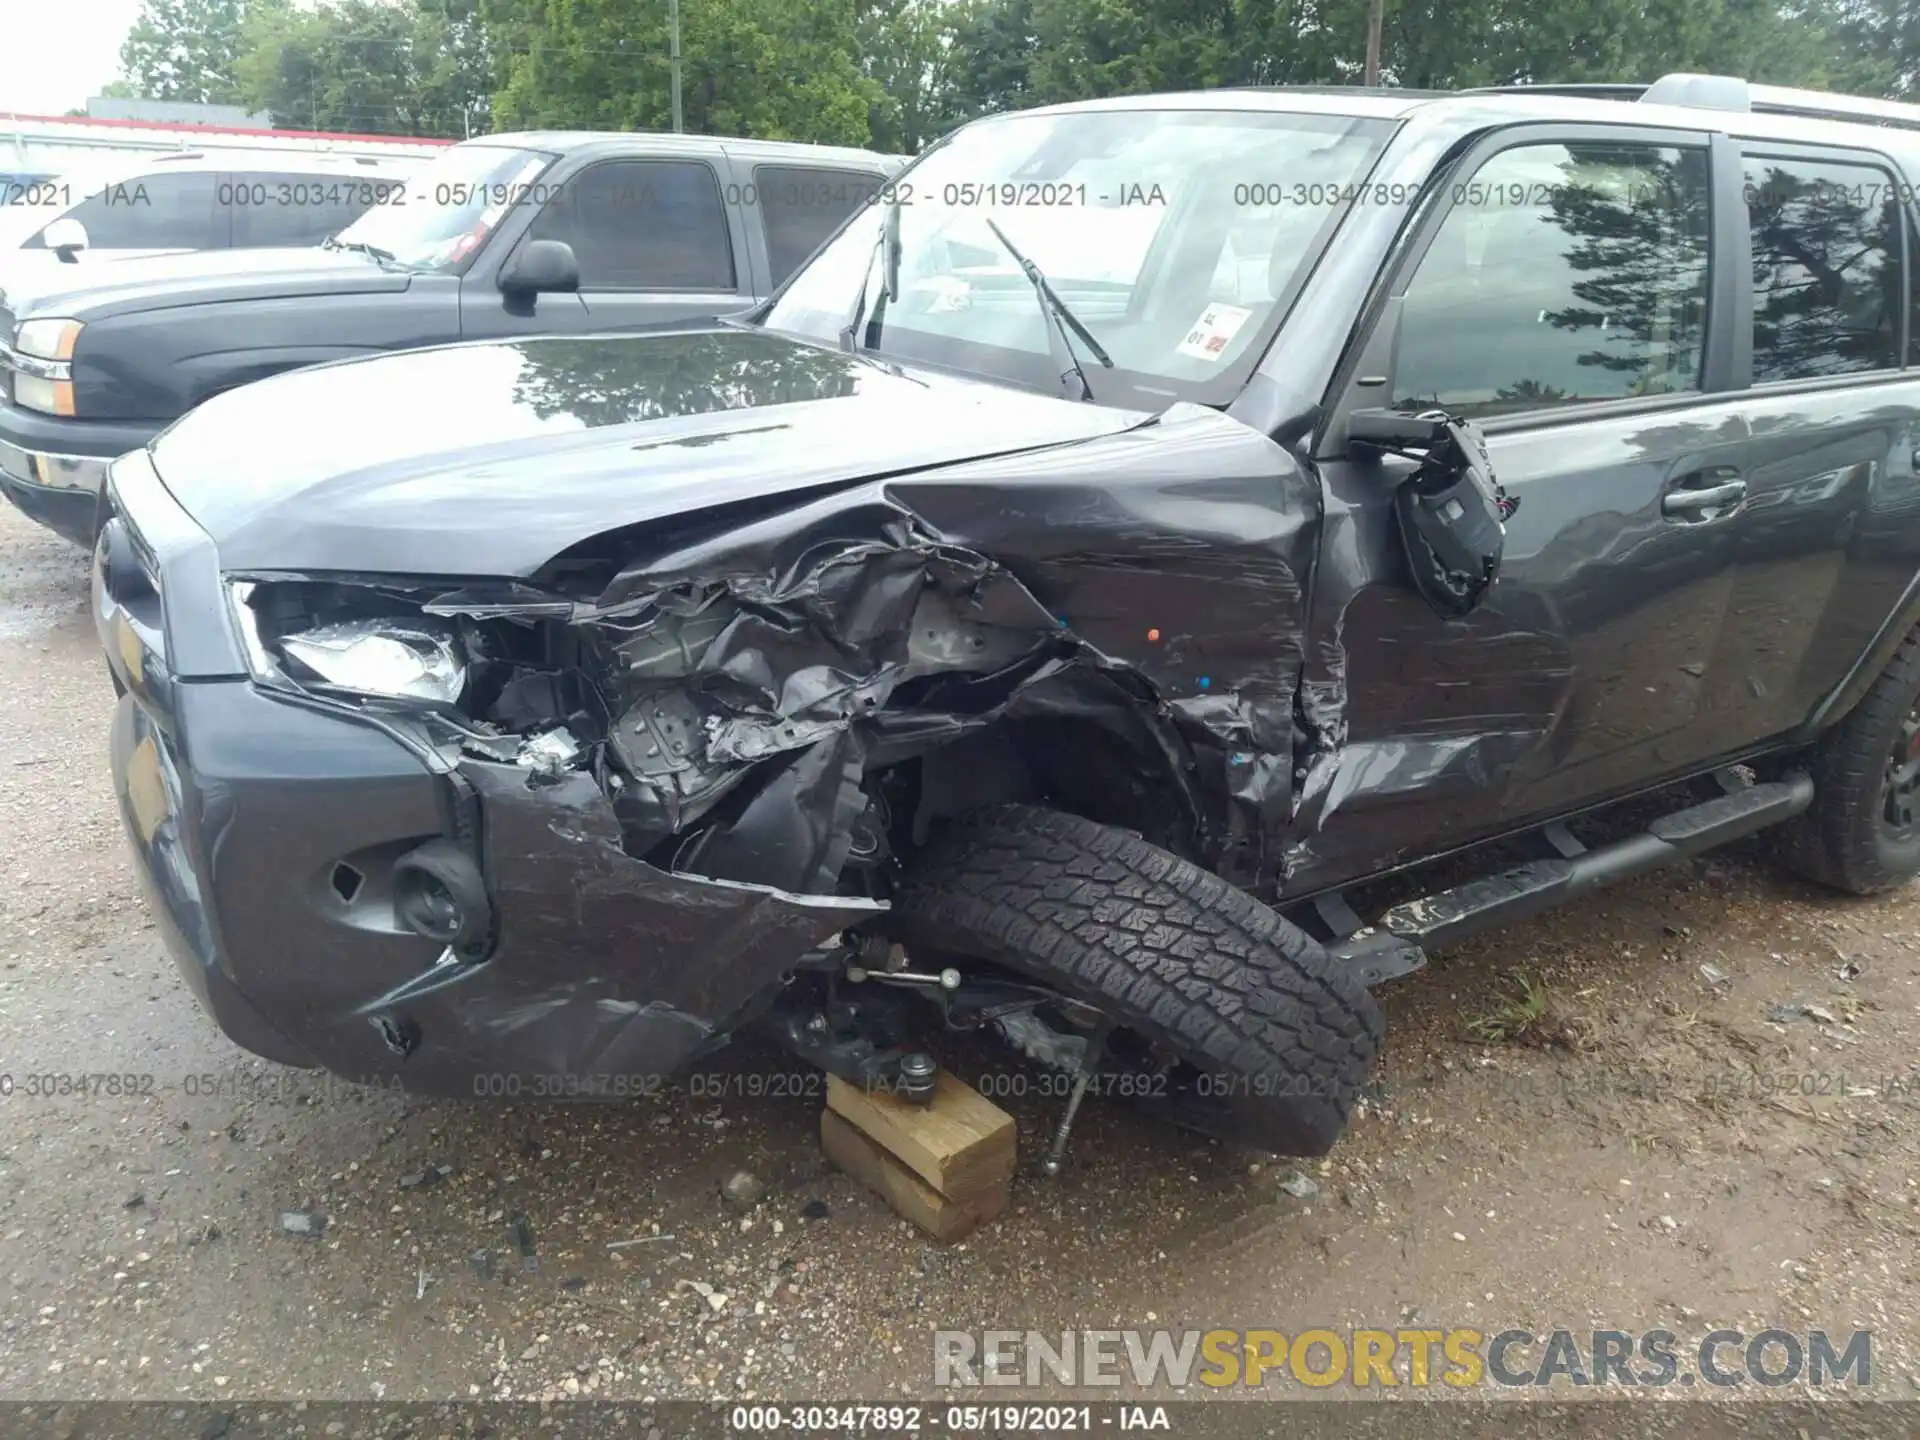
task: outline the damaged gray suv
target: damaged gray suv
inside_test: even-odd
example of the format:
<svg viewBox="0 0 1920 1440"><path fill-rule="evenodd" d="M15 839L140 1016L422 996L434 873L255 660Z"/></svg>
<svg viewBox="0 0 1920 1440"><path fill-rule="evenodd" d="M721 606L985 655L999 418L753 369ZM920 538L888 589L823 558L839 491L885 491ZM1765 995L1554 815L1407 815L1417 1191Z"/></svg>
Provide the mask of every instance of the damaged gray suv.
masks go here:
<svg viewBox="0 0 1920 1440"><path fill-rule="evenodd" d="M274 1060L449 1094L628 1096L750 1029L851 1081L917 1093L956 1031L1002 1041L1020 1056L1200 1130L1276 1151L1319 1154L1335 1143L1383 1035L1372 990L1470 932L1770 826L1799 873L1864 894L1920 872L1920 388L1913 284L1920 111L1684 76L1581 93L1230 92L1086 103L973 123L922 156L750 317L664 333L483 342L308 368L214 398L114 466L93 580L97 621L121 696L111 750L126 823L166 940L200 999L235 1041Z"/></svg>

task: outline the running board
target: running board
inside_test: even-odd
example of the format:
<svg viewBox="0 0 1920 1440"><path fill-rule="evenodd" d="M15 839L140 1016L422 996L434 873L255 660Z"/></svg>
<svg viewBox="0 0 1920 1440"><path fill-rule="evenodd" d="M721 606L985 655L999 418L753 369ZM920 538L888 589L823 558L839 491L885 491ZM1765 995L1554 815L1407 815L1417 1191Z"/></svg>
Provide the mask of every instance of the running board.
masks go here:
<svg viewBox="0 0 1920 1440"><path fill-rule="evenodd" d="M1352 963L1357 974L1370 986L1420 968L1428 951L1444 948L1478 932L1531 916L1575 897L1695 855L1789 819L1807 809L1815 794L1810 776L1796 770L1779 781L1740 787L1713 799L1657 818L1644 831L1593 851L1561 846L1562 857L1537 860L1393 907L1375 925L1329 947L1330 954Z"/></svg>
<svg viewBox="0 0 1920 1440"><path fill-rule="evenodd" d="M1415 972L1427 964L1427 955L1420 945L1378 928L1370 929L1329 947L1328 953L1343 964L1347 972L1369 989Z"/></svg>

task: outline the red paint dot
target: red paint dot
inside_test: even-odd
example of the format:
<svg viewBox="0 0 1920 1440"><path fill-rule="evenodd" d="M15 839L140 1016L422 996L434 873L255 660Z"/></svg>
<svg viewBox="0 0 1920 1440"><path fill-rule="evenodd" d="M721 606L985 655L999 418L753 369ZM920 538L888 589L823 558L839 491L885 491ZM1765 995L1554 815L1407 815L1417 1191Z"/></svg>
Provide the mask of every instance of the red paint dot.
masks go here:
<svg viewBox="0 0 1920 1440"><path fill-rule="evenodd" d="M1159 641L1161 632L1156 627L1147 631L1147 638L1150 643L1156 643Z"/></svg>

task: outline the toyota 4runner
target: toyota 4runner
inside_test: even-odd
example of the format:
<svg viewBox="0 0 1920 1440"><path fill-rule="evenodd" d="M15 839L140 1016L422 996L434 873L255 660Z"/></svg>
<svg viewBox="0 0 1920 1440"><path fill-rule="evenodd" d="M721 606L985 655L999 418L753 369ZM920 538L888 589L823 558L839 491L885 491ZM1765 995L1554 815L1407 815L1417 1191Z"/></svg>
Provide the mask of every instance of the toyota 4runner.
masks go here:
<svg viewBox="0 0 1920 1440"><path fill-rule="evenodd" d="M641 336L514 338L308 368L216 397L113 467L93 583L99 628L121 694L111 752L128 830L168 944L225 1032L262 1056L437 1092L625 1094L753 1026L849 1081L921 1087L944 1036L978 1030L1028 1057L1202 1130L1273 1150L1318 1154L1335 1143L1383 1035L1371 990L1467 934L1770 826L1797 872L1855 894L1902 885L1920 870L1920 383L1913 304L1920 110L1683 76L1586 92L1244 91L1100 101L978 121L921 156L750 317ZM1408 886L1417 864L1467 851L1450 882Z"/></svg>

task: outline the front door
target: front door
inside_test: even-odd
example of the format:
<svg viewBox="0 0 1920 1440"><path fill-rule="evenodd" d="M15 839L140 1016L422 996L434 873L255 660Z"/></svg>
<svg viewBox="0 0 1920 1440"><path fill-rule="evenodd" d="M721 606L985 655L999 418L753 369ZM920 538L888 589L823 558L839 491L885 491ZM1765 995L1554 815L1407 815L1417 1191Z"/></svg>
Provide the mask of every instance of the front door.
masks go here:
<svg viewBox="0 0 1920 1440"><path fill-rule="evenodd" d="M594 162L562 181L516 244L543 238L564 241L572 248L581 270L578 295L544 295L513 303L499 292L494 270L470 276L463 290L463 333L470 337L622 330L660 323L703 319L746 308L753 296L745 270L737 208L725 204L720 176L712 164L699 159L615 159Z"/></svg>
<svg viewBox="0 0 1920 1440"><path fill-rule="evenodd" d="M1733 294L1732 248L1710 226L1715 189L1738 163L1729 144L1703 134L1605 126L1539 126L1500 132L1451 173L1440 210L1424 219L1345 394L1345 404L1444 409L1483 425L1496 474L1520 506L1508 524L1501 581L1466 620L1445 621L1427 606L1406 575L1391 497L1409 462L1355 457L1334 426L1322 462L1327 504L1326 558L1316 578L1309 680L1342 703L1316 717L1322 733L1345 741L1315 772L1302 810L1294 889L1485 836L1616 792L1700 759L1699 717L1713 681L1716 651L1737 583L1732 518L1750 461L1749 422L1731 379L1738 356L1723 318Z"/></svg>

